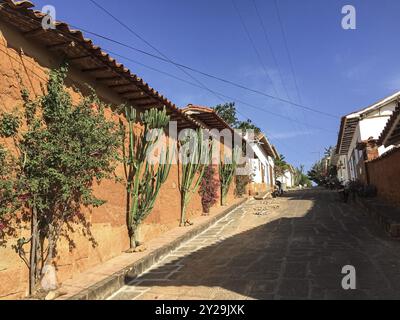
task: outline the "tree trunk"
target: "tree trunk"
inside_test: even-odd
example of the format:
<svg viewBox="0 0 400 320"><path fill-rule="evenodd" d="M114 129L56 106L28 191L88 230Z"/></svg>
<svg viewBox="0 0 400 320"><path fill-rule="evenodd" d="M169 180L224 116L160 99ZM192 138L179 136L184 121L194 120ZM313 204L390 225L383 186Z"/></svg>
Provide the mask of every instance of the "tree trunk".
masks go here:
<svg viewBox="0 0 400 320"><path fill-rule="evenodd" d="M48 253L46 259L44 263L44 266L49 265L51 265L53 260L55 245L54 238L54 227L52 223L50 223L48 227L49 228L48 235Z"/></svg>
<svg viewBox="0 0 400 320"><path fill-rule="evenodd" d="M36 206L33 206L32 212L31 231L32 240L31 238L30 258L29 279L29 294L32 295L35 293L37 285L37 272L38 264L37 266L38 260L37 261L38 253L38 246L39 242L38 227L38 218Z"/></svg>

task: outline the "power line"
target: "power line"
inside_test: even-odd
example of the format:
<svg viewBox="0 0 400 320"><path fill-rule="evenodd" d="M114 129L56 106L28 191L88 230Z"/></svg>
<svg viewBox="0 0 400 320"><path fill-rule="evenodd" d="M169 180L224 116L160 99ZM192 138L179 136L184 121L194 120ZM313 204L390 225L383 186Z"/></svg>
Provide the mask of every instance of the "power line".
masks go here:
<svg viewBox="0 0 400 320"><path fill-rule="evenodd" d="M255 52L260 64L262 67L266 76L271 83L273 87L275 94L275 95L279 96L278 92L274 83L268 71L254 42L241 14L234 0L231 0L234 7L241 23L241 24L254 51Z"/></svg>
<svg viewBox="0 0 400 320"><path fill-rule="evenodd" d="M69 25L73 28L78 29L86 33L99 38L106 40L137 52L155 59L169 63L183 68L202 75L206 77L226 83L236 87L268 98L288 104L292 106L304 109L310 112L312 112L332 118L336 119L340 118L336 115L332 114L310 107L300 104L268 94L263 92L256 89L253 89L243 85L221 77L207 73L203 71L175 62L145 51L134 47L125 43L112 39L109 37L88 30L79 26Z"/></svg>
<svg viewBox="0 0 400 320"><path fill-rule="evenodd" d="M264 132L267 137L268 138L272 140L276 141L281 144L288 149L293 151L297 153L299 153L299 150L296 150L287 144L285 143L280 139L279 139L275 136L266 130L264 129L265 132ZM245 119L249 119L249 117L243 113L241 111L237 110L238 114L242 115L244 118ZM256 125L258 124L256 123L255 123Z"/></svg>
<svg viewBox="0 0 400 320"><path fill-rule="evenodd" d="M106 50L111 54L136 64L172 78L198 88L204 89L205 88L194 83L156 68L150 66L142 63L133 59L126 57L110 50ZM240 100L236 98L228 96L218 92L217 94L235 102L238 102L242 104L247 105L263 112L277 116L287 120L296 122L292 119L273 112L268 111L263 108L258 107ZM298 150L295 150L287 144L273 135L264 128L265 133L272 139L277 141L288 149L298 152ZM242 112L237 110L238 113L246 119L252 119L249 117ZM320 130L325 130L327 129L317 128Z"/></svg>
<svg viewBox="0 0 400 320"><path fill-rule="evenodd" d="M298 101L301 105L302 104L302 100L299 88L296 74L293 61L292 56L290 52L286 33L281 16L278 4L276 0L274 0L275 9L276 9L277 16L281 31L284 42L285 49L288 57L290 69L291 71L295 86L296 94L297 92ZM306 116L305 115L303 111L303 120L307 122Z"/></svg>
<svg viewBox="0 0 400 320"><path fill-rule="evenodd" d="M95 1L93 0L88 0L93 4L115 20L117 22L127 30L146 44L154 50L165 59L161 59L176 66L179 70L183 72L197 83L201 86L200 87L210 92L218 98L218 99L222 100L221 95L231 99L233 98L221 94L214 91L209 88L196 78L185 70L186 69L196 72L197 71L192 68L176 63L164 54L157 48L145 39L131 28L110 12ZM251 41L254 48L267 76L270 80L272 84L275 91L276 95L278 95L276 88L265 67L263 63L260 55L254 44L248 31L244 24L243 20L242 23ZM271 114L282 117L280 114L269 112ZM241 103L254 107L256 107L244 102L239 102ZM257 107L259 110L266 111L265 109ZM198 73L206 75L205 73L199 72ZM213 76L208 74L208 77ZM217 80L222 81L222 78ZM267 95L272 98L272 95ZM214 76L215 79L219 78ZM158 58L160 57L154 56ZM155 68L152 69L155 70ZM288 119L293 120L289 118Z"/></svg>
<svg viewBox="0 0 400 320"><path fill-rule="evenodd" d="M272 47L270 39L266 28L261 17L258 7L255 0L252 0L256 13L262 29L263 31L264 37L272 57L275 67L276 65L281 82L286 94L287 97L290 101L290 97L287 88L283 79L282 71L279 64L278 63L276 56Z"/></svg>
<svg viewBox="0 0 400 320"><path fill-rule="evenodd" d="M299 101L299 103L302 103L297 80L292 58L290 53L286 34L282 21L278 5L276 0L274 0L274 2L277 14L278 20L282 33L284 41L285 48L288 56L289 63L294 80L295 86Z"/></svg>
<svg viewBox="0 0 400 320"><path fill-rule="evenodd" d="M278 74L283 87L286 94L286 96L288 100L292 101L291 96L290 98L289 92L287 88L286 83L283 78L282 71L280 65L279 65L276 57L266 28L255 0L252 0L253 5L256 12L257 17L262 29L265 41L270 52L275 66L278 71ZM297 116L294 117L298 120ZM304 115L304 111L302 110L302 111Z"/></svg>
<svg viewBox="0 0 400 320"><path fill-rule="evenodd" d="M181 66L180 65L175 63L167 56L138 33L126 24L104 7L99 4L94 0L89 0L90 2L98 8L109 16L132 34L154 50L160 55L168 62L174 65L180 70L205 89L217 97L217 98L223 100L216 93L205 85L199 80L188 72Z"/></svg>
<svg viewBox="0 0 400 320"><path fill-rule="evenodd" d="M191 82L187 80L171 74L169 73L153 67L142 63L133 59L112 51L110 50L106 50L111 54L120 58L131 62L139 65L146 68L175 79L182 82L189 84L189 85L204 89L204 88L195 83ZM302 123L296 120L285 116L278 113L273 112L259 106L254 105L231 96L224 94L220 92L216 92L219 96L224 97L227 99L235 101L244 105L246 105L262 112L270 114L295 123L297 122ZM328 129L316 126L310 126L319 130L337 134L337 132L332 130L328 130Z"/></svg>

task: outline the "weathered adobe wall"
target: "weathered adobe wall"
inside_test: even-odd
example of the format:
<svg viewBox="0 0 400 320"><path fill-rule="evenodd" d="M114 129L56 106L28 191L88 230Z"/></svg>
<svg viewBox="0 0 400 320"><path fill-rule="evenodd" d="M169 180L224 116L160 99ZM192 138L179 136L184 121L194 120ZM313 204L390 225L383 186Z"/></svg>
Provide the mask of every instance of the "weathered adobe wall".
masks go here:
<svg viewBox="0 0 400 320"><path fill-rule="evenodd" d="M378 195L379 197L396 205L400 205L400 149L396 149L396 150L383 157L373 161L366 163L369 179L370 184L377 186Z"/></svg>
<svg viewBox="0 0 400 320"><path fill-rule="evenodd" d="M126 228L126 218L125 214L126 194L124 185L113 180L108 180L95 187L95 194L108 202L104 206L86 212L89 220L92 224L91 230L98 246L93 247L87 238L78 232L71 235L77 247L70 251L68 244L65 240L61 240L58 244L59 257L56 262L58 270L58 280L62 282L76 274L118 255L129 248L129 241ZM60 62L55 56L50 56L49 52L24 39L21 35L0 21L0 113L12 111L16 108L21 108L22 102L20 95L21 89L26 88L31 92L32 98L39 96L43 93L41 88L46 86L47 75L48 69L57 67ZM166 182L162 187L154 208L141 229L141 235L145 242L178 225L180 216L180 198L178 186L178 167L173 165L169 176ZM0 299L12 299L26 296L28 285L28 270L21 260L10 247L15 243L15 239L9 239L7 247L0 247ZM85 94L86 90L80 84L89 83L104 102L115 104L123 103L119 98L111 93L104 87L98 86L87 77L71 67L66 85L75 102L80 99L80 95L73 91L72 84L76 86ZM200 196L195 192L188 208L188 218L200 215L202 211ZM229 202L234 199L234 184L232 184L228 197ZM121 164L116 171L117 175L123 177L123 168ZM10 147L9 141L0 141ZM108 109L107 113L111 117L112 112Z"/></svg>
<svg viewBox="0 0 400 320"><path fill-rule="evenodd" d="M123 185L110 180L102 182L99 186L95 185L95 194L101 198L107 200L106 205L87 213L88 219L92 224L91 230L98 244L95 248L83 235L77 232L71 235L76 245L75 249L70 252L67 241L63 240L58 243L59 257L56 262L58 269L58 280L62 281L79 272L115 256L128 248L129 244L125 224L125 189ZM46 87L46 83L48 76L48 70L59 65L58 59L33 43L28 42L17 32L7 27L4 23L0 21L0 112L10 112L16 109L21 112L22 102L20 94L21 89L25 88L29 90L32 98L42 95L42 87ZM22 297L26 294L28 285L28 270L21 260L11 248L11 245L15 243L15 239L8 239L7 247L0 248L0 298L17 298ZM67 89L76 103L80 99L80 95L72 90L73 84L79 87L79 83L85 81L90 83L90 79L80 78L79 73L71 68L67 84ZM99 94L105 101L119 103L118 99L101 88L97 88ZM116 175L123 176L123 170L120 165L116 171ZM112 111L107 109L106 113L108 117L112 117ZM10 147L10 141L0 141ZM84 93L88 88L80 88Z"/></svg>

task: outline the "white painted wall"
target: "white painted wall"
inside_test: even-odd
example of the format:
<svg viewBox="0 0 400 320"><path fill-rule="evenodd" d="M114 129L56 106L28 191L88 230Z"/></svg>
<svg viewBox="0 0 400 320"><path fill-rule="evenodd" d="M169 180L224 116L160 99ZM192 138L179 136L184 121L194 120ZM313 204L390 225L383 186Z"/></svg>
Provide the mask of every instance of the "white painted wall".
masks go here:
<svg viewBox="0 0 400 320"><path fill-rule="evenodd" d="M264 183L269 186L272 180L274 183L274 177L270 173L270 167L274 173L274 163L272 157L268 156L259 144L254 143L250 143L250 147L251 146L256 157L255 159L249 159L250 166L253 177L253 183Z"/></svg>
<svg viewBox="0 0 400 320"><path fill-rule="evenodd" d="M344 182L356 179L361 173L356 171L356 169L358 162L363 160L361 152L356 149L357 143L367 140L371 137L375 140L379 138L388 120L396 107L396 102L392 102L384 106L365 115L365 118L361 119L358 124L352 139L349 150L346 156L346 167L348 167L347 173L343 172L341 174ZM380 156L391 148L380 147L378 150Z"/></svg>
<svg viewBox="0 0 400 320"><path fill-rule="evenodd" d="M286 170L283 176L281 176L276 180L278 180L282 183L286 185L287 188L291 188L294 187L294 177L293 173L289 170Z"/></svg>
<svg viewBox="0 0 400 320"><path fill-rule="evenodd" d="M275 172L274 165L275 167L274 163L275 163L273 158L270 156L268 156L268 160L269 166L271 169L270 185L275 185Z"/></svg>

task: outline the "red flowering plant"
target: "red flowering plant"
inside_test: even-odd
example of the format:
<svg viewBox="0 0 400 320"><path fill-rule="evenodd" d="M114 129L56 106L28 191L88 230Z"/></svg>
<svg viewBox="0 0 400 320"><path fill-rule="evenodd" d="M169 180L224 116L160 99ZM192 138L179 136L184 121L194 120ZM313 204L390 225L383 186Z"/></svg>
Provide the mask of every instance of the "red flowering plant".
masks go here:
<svg viewBox="0 0 400 320"><path fill-rule="evenodd" d="M212 165L208 165L205 169L204 175L202 179L201 185L199 191L200 196L201 194L201 201L204 213L207 214L210 212L210 208L217 203L218 197L219 185L219 181L215 177L216 172Z"/></svg>

